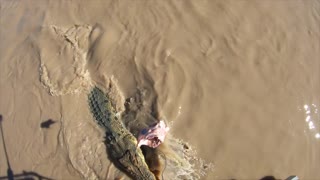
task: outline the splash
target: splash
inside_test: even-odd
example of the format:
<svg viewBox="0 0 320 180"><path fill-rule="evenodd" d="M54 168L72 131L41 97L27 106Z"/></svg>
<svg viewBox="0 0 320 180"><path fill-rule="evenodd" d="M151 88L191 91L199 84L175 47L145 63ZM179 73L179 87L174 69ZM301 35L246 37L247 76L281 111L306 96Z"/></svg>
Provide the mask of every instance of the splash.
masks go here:
<svg viewBox="0 0 320 180"><path fill-rule="evenodd" d="M89 72L86 68L87 60L88 38L91 31L93 27L84 25L80 26L77 25L69 28L63 28L52 26L44 30L49 34L50 38L44 39L45 42L50 41L53 47L48 49L51 52L48 52L47 48L40 49L41 55L40 65L39 72L40 76L40 80L43 86L48 90L51 95L56 96L70 94L78 94L84 90L88 90L92 85L90 76ZM42 47L40 41L39 47Z"/></svg>
<svg viewBox="0 0 320 180"><path fill-rule="evenodd" d="M188 179L192 180L199 179L205 176L209 171L213 170L213 165L214 164L205 162L202 158L198 158L196 150L186 142L180 139L175 138L171 136L172 137L168 137L167 144L169 150L166 150L167 160L167 165L166 169L168 169L168 170L164 172L164 176L170 179Z"/></svg>

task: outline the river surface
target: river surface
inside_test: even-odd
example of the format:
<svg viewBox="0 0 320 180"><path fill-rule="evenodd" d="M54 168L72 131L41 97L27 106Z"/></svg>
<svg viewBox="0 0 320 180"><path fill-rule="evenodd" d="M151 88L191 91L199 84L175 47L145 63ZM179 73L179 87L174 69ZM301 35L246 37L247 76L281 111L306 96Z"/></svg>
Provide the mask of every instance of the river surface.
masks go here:
<svg viewBox="0 0 320 180"><path fill-rule="evenodd" d="M283 179L295 174L302 179L320 179L320 118L319 114L320 96L320 1L305 0L260 1L226 0L171 0L155 1L139 0L135 1L89 0L56 0L52 1L38 0L0 0L0 113L3 117L2 130L10 165L15 175L27 171L55 179L101 179L128 178L109 162L105 148L103 130L96 124L89 110L87 95L93 85L107 87L111 80L117 85L119 102L130 101L135 115L126 117L125 123L129 129L140 123L146 123L153 119L164 120L171 128L162 148L167 157L162 159L164 179L258 179L268 175ZM0 153L0 177L7 176L6 156L1 138Z"/></svg>

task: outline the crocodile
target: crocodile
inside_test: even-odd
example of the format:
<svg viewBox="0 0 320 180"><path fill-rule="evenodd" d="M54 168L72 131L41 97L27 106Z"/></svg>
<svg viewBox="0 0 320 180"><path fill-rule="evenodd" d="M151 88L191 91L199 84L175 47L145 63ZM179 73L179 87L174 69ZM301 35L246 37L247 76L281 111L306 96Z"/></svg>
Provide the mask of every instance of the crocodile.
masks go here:
<svg viewBox="0 0 320 180"><path fill-rule="evenodd" d="M97 122L105 131L105 142L107 150L108 155L110 159L115 165L117 167L131 177L131 178L139 180L155 180L156 178L154 174L150 171L141 150L138 146L137 140L124 125L119 115L117 114L116 109L111 100L108 94L103 92L100 88L94 87L88 95L88 99L91 112L93 116Z"/></svg>

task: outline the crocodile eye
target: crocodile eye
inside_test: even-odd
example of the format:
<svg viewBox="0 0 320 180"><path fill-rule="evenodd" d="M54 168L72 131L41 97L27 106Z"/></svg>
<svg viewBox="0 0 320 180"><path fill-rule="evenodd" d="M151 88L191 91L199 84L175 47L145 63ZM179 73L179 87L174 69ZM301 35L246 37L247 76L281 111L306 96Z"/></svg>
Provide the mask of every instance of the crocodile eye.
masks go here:
<svg viewBox="0 0 320 180"><path fill-rule="evenodd" d="M106 139L109 143L110 142L115 140L114 136L110 133L107 133L106 135Z"/></svg>

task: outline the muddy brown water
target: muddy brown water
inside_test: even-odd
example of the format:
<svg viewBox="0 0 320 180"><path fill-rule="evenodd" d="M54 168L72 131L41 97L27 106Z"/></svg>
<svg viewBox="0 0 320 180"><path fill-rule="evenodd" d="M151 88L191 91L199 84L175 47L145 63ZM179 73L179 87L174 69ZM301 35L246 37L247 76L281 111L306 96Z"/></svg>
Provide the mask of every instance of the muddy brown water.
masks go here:
<svg viewBox="0 0 320 180"><path fill-rule="evenodd" d="M55 179L111 179L125 176L111 164L105 152L102 129L98 127L89 111L87 100L87 94L93 85L106 86L112 77L120 90L116 96L120 105L131 98L133 113L124 118L128 128L161 119L165 120L171 129L164 145L171 148L163 150L167 157L167 165L163 174L165 179L257 179L270 175L280 178L296 175L303 179L320 179L320 119L318 110L320 105L320 1L253 1L179 1L100 1L96 0L88 1L18 1L0 0L0 113L3 117L2 128L9 160L14 174L19 174L24 171L35 172L43 176ZM7 164L4 149L0 147L0 177L7 176Z"/></svg>

